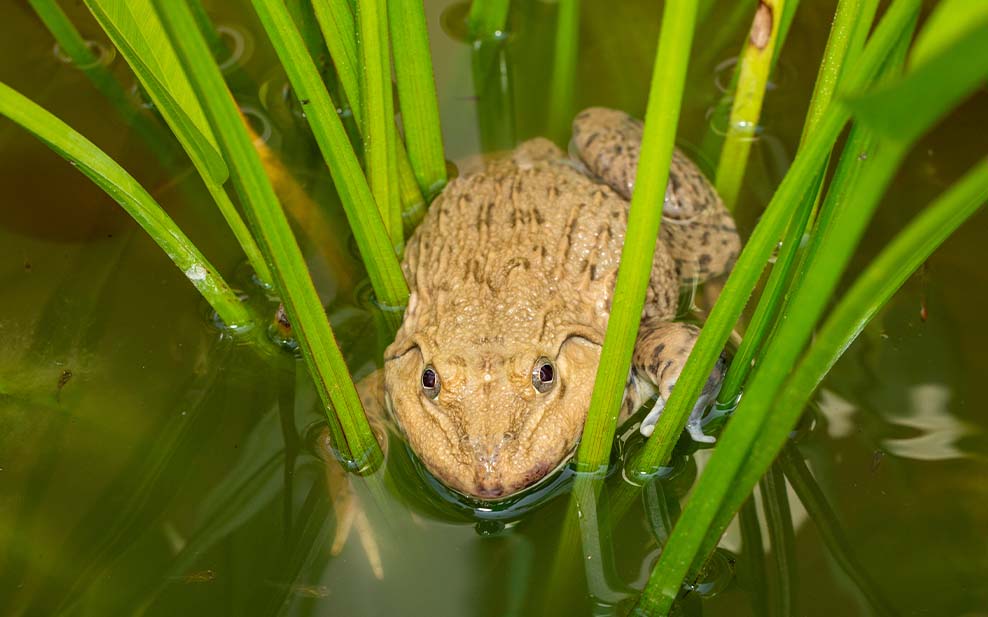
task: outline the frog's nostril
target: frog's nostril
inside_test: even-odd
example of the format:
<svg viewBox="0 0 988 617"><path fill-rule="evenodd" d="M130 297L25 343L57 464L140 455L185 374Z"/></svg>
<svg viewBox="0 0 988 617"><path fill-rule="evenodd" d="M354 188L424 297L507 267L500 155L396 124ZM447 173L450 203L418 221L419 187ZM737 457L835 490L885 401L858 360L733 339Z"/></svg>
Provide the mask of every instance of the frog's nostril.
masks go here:
<svg viewBox="0 0 988 617"><path fill-rule="evenodd" d="M504 486L500 483L496 483L491 485L482 485L478 487L478 496L487 499L496 499L504 494Z"/></svg>

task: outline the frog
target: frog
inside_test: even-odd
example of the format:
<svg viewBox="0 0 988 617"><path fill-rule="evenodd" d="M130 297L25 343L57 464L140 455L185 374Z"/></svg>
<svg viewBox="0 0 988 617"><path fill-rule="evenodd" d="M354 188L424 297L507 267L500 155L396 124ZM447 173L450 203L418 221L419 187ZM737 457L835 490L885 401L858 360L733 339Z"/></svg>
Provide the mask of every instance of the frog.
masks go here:
<svg viewBox="0 0 988 617"><path fill-rule="evenodd" d="M508 154L488 160L481 170L450 180L410 237L400 266L411 291L400 328L384 352L383 367L360 385L365 406L382 409L429 472L449 488L474 500L495 501L513 496L552 474L572 458L584 428L612 305L640 152L643 123L624 112L595 106L575 115L568 153L543 137L525 141ZM735 222L705 175L678 147L673 152L648 287L619 419L626 422L644 403L654 400L637 430L650 436L700 332L698 326L675 320L682 288L728 273L742 246ZM723 353L706 383L686 427L694 441L713 441L702 429L702 415L718 393L728 363Z"/></svg>

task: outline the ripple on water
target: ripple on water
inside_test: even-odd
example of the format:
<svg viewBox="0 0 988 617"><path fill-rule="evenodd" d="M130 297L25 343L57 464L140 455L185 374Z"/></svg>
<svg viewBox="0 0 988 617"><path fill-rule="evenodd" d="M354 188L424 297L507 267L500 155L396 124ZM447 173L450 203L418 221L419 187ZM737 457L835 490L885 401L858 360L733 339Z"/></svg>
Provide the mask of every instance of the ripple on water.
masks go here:
<svg viewBox="0 0 988 617"><path fill-rule="evenodd" d="M85 43L95 58L92 62L85 64L76 64L73 58L68 55L57 42L53 47L52 52L56 59L63 63L73 65L82 70L90 69L100 65L105 66L110 66L116 57L116 48L96 41L86 40Z"/></svg>

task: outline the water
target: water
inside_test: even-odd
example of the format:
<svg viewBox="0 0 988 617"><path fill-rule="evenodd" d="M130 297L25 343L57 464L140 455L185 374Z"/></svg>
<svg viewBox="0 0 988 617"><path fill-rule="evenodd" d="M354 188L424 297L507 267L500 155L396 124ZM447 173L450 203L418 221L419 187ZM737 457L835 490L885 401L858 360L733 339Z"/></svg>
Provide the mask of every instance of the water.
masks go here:
<svg viewBox="0 0 988 617"><path fill-rule="evenodd" d="M682 457L664 480L647 484L612 530L613 561L606 535L567 536L573 562L554 563L573 478L561 477L533 507L534 496L505 510L478 512L439 488L410 460L401 442L391 441L389 475L355 483L363 514L353 517L351 535L333 556L334 534L345 518L333 508L340 484L315 453L320 411L300 364L287 355L262 355L220 331L190 284L121 210L72 168L8 122L0 122L0 175L5 189L0 226L0 613L6 615L349 614L446 615L605 614L624 611L644 580L707 454ZM799 448L832 507L854 555L898 614L988 616L987 421L980 405L988 344L985 212L979 213L939 250L869 326L827 379L800 428ZM206 5L241 45L229 74L242 104L253 109L269 143L318 206L302 209L305 251L354 373L367 374L386 341L376 340L362 273L329 181L249 7L215 2ZM246 273L235 243L185 162L163 167L80 72L56 57L51 40L23 2L1 7L0 78L46 106L125 164L234 284L273 315L274 304ZM546 86L551 58L555 3L517 1L506 54L473 48L439 26L449 3L430 0L428 10L447 156L460 163L484 148L549 132ZM584 3L573 110L595 103L642 114L660 13L656 3L644 1ZM833 2L803 0L792 29L752 152L738 221L748 233L794 152ZM985 152L974 134L985 125L988 97L983 90L916 146L886 198L850 271L858 272L903 223ZM731 27L730 3L719 3L700 27L679 134L680 145L711 170L717 150L707 131L729 60L744 35L747 17ZM758 551L743 549L736 525L681 608L686 615L756 615L778 593L777 550L767 550L767 591L756 577ZM816 525L792 493L794 615L869 615L872 611L830 556ZM87 37L105 42L82 8L64 3ZM134 83L118 56L110 65L127 89ZM608 507L580 511L604 522ZM608 481L608 496L622 486L619 473Z"/></svg>

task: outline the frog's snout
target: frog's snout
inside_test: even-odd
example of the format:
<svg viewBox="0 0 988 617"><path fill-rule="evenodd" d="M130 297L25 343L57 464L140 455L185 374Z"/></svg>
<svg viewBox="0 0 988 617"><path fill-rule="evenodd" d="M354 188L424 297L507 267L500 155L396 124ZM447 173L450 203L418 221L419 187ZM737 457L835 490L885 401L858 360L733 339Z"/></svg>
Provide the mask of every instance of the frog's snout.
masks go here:
<svg viewBox="0 0 988 617"><path fill-rule="evenodd" d="M505 494L505 490L503 484L498 481L490 483L482 483L477 486L477 496L487 500L494 500L500 498Z"/></svg>

